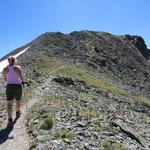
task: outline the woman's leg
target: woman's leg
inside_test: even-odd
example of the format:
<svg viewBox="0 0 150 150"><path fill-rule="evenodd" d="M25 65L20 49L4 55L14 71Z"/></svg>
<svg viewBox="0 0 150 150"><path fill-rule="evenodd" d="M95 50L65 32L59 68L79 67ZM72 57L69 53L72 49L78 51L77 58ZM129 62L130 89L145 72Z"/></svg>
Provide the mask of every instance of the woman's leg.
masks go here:
<svg viewBox="0 0 150 150"><path fill-rule="evenodd" d="M19 118L21 116L20 105L21 107L20 100L16 100L16 118Z"/></svg>
<svg viewBox="0 0 150 150"><path fill-rule="evenodd" d="M20 110L21 104L22 90L22 85L17 85L16 88L15 98L16 100L16 116L17 118L20 117L21 113Z"/></svg>
<svg viewBox="0 0 150 150"><path fill-rule="evenodd" d="M7 100L7 107L8 119L12 119L12 110L13 104L13 100L9 100L8 102Z"/></svg>
<svg viewBox="0 0 150 150"><path fill-rule="evenodd" d="M20 100L16 100L16 112L20 112Z"/></svg>

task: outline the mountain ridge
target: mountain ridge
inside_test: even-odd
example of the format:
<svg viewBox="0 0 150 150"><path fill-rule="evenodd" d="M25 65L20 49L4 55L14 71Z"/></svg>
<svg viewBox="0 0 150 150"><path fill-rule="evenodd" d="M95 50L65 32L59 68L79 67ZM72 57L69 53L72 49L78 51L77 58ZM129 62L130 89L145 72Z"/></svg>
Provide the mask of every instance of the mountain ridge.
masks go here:
<svg viewBox="0 0 150 150"><path fill-rule="evenodd" d="M28 51L32 50L32 52L29 52L31 55L26 58L31 58L33 53L39 52L44 53L50 57L54 56L57 57L69 60L75 64L84 64L92 69L96 70L100 72L106 72L110 77L112 76L118 80L120 75L127 81L126 77L123 72L129 73L131 79L134 78L138 78L138 82L143 82L144 79L140 79L141 69L146 71L142 71L146 79L147 71L149 67L149 65L147 58L149 57L147 54L145 58L145 51L149 51L146 46L142 38L138 36L134 36L133 39L138 39L143 42L142 45L143 49L139 50L140 45L138 48L132 43L134 43L131 36L129 40L126 40L126 36L121 37L112 35L108 33L102 32L85 31L77 32L76 31L69 34L65 34L58 32L47 33L43 34L33 41L30 48ZM139 87L140 83L137 84L132 81L133 86ZM145 85L142 83L141 88ZM127 35L128 39L129 39L129 35ZM148 88L147 86L144 88Z"/></svg>
<svg viewBox="0 0 150 150"><path fill-rule="evenodd" d="M108 150L106 149L123 150L128 149L135 150L144 149L148 150L150 146L149 140L150 134L149 128L150 102L149 86L150 80L149 51L142 37L126 35L118 36L103 32L89 31L85 30L80 32L76 31L69 34L65 34L58 32L48 32L43 34L28 44L14 51L1 59L2 60L6 59L9 55L15 54L21 51L28 46L31 46L21 55L17 59L23 70L26 80L26 94L24 103L28 103L27 101L35 98L39 99L38 103L33 106L28 112L27 121L27 127L31 142L30 149L35 149L39 148L44 149L81 149Z"/></svg>
<svg viewBox="0 0 150 150"><path fill-rule="evenodd" d="M75 31L68 34L65 34L61 32L46 32L42 34L36 38L31 42L28 43L23 46L16 49L7 54L0 59L0 61L11 55L13 55L19 52L23 49L27 47L32 45L33 44L37 42L35 41L37 41L45 36L46 37L51 34L53 34L58 35L58 34L62 35L66 35L68 36L75 33L87 32L96 33L94 34L99 33L104 34L117 37L122 37L123 39L131 44L135 45L136 48L142 53L145 58L146 58L150 55L149 54L150 49L148 49L146 44L145 43L144 39L140 36L136 35L131 35L127 34L121 35L117 35L106 32L99 32L93 31L83 30L81 31Z"/></svg>

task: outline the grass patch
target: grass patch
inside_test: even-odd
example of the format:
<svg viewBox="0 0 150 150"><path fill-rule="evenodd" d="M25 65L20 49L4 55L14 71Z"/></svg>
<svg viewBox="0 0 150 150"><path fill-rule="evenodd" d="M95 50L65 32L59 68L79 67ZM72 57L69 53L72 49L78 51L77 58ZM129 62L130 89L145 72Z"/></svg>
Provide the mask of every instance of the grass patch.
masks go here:
<svg viewBox="0 0 150 150"><path fill-rule="evenodd" d="M140 95L141 96L131 95L132 98L136 101L141 102L145 104L150 106L150 99L146 98L145 97Z"/></svg>
<svg viewBox="0 0 150 150"><path fill-rule="evenodd" d="M110 125L106 124L101 128L103 131L108 131L112 132L113 130L113 129Z"/></svg>
<svg viewBox="0 0 150 150"><path fill-rule="evenodd" d="M42 100L46 101L46 102L50 101L51 98L49 96L45 95L43 97L42 95Z"/></svg>
<svg viewBox="0 0 150 150"><path fill-rule="evenodd" d="M71 106L72 102L70 102L66 101L64 97L62 96L54 96L50 99L49 100L49 105L54 108L58 108L62 107L69 108Z"/></svg>
<svg viewBox="0 0 150 150"><path fill-rule="evenodd" d="M100 114L100 112L96 110L91 109L86 107L84 107L80 110L79 115L82 117L89 116L93 118L95 118L99 116Z"/></svg>
<svg viewBox="0 0 150 150"><path fill-rule="evenodd" d="M98 99L98 96L95 95L91 93L85 93L81 92L83 93L79 93L80 97L86 99L84 100L91 101L92 100L93 101Z"/></svg>
<svg viewBox="0 0 150 150"><path fill-rule="evenodd" d="M113 143L107 140L104 140L104 139L100 141L100 150L126 150L122 144L118 143Z"/></svg>
<svg viewBox="0 0 150 150"><path fill-rule="evenodd" d="M100 127L101 126L100 121L98 118L94 118L91 120L91 124L93 124L97 127Z"/></svg>
<svg viewBox="0 0 150 150"><path fill-rule="evenodd" d="M49 116L49 117L43 120L41 124L40 124L38 128L41 129L47 130L51 129L54 123L53 118L54 117Z"/></svg>
<svg viewBox="0 0 150 150"><path fill-rule="evenodd" d="M39 60L39 61L34 67L40 71L41 73L45 73L49 75L58 75L58 74L65 77L71 78L74 80L78 79L79 80L84 81L87 85L92 86L93 86L102 90L103 91L124 96L131 98L132 98L137 101L139 101L148 105L150 105L150 100L142 96L136 96L128 91L110 83L110 81L107 81L101 77L100 76L97 72L94 72L94 73L86 69L85 67L81 66L76 66L70 63L59 58L51 57L50 57L43 52L43 54L41 51L40 56L38 56Z"/></svg>
<svg viewBox="0 0 150 150"><path fill-rule="evenodd" d="M26 103L33 97L34 93L35 88L36 90L36 86L33 82L32 85L33 86L28 87L24 87L23 89L22 98L23 101L21 102ZM26 86L26 85L25 84L25 86Z"/></svg>
<svg viewBox="0 0 150 150"><path fill-rule="evenodd" d="M43 113L39 112L38 111L40 106L36 105L34 105L30 111L28 115L29 125L29 126L32 130L36 130L43 129L47 130L51 128L52 128L52 127L54 123L54 116L51 111L50 109L50 112ZM53 115L50 115L51 114Z"/></svg>
<svg viewBox="0 0 150 150"><path fill-rule="evenodd" d="M38 53L38 57L36 57L40 59L39 60L34 67L35 68L39 71L43 73L43 72L47 74L51 74L56 70L62 66L67 65L67 62L66 62L61 59L53 57L49 57L48 55L43 52L39 52L41 53Z"/></svg>
<svg viewBox="0 0 150 150"><path fill-rule="evenodd" d="M37 107L39 106L36 105L32 106L32 107L29 113L28 118L31 119L35 119L33 120L40 118L40 114L38 114L36 110L39 108Z"/></svg>
<svg viewBox="0 0 150 150"><path fill-rule="evenodd" d="M114 85L105 80L101 80L98 76L96 76L89 71L85 70L85 69L73 66L65 66L65 67L58 69L55 73L61 74L61 75L66 77L71 78L74 80L78 79L79 80L84 81L87 85L92 86L98 88L103 91L108 92L119 95L125 96L131 98L132 98L137 101L139 101L148 105L150 105L150 100L146 98L143 96L141 96L135 95L126 90L116 86L117 85ZM87 97L89 96L90 98L90 95L86 95Z"/></svg>
<svg viewBox="0 0 150 150"><path fill-rule="evenodd" d="M78 68L74 66L66 66L62 68L61 68L56 71L57 73L63 75L61 76L65 76L73 79L74 80L78 79L79 80L84 81L87 85L92 86L94 86L108 92L121 94L122 95L128 95L129 93L127 91L115 86L104 80L99 79L96 75L95 77L94 74L92 74L88 71L82 68L81 70L78 66Z"/></svg>
<svg viewBox="0 0 150 150"><path fill-rule="evenodd" d="M113 146L114 150L126 150L124 146L122 144L118 143L112 143L112 148Z"/></svg>
<svg viewBox="0 0 150 150"><path fill-rule="evenodd" d="M33 131L38 129L38 124L31 124L30 127Z"/></svg>
<svg viewBox="0 0 150 150"><path fill-rule="evenodd" d="M72 131L68 130L63 130L65 131L55 131L53 134L54 137L57 138L65 138L70 139L74 137L75 135L76 134Z"/></svg>
<svg viewBox="0 0 150 150"><path fill-rule="evenodd" d="M32 150L36 148L37 144L38 143L34 140L30 143L30 147L29 150Z"/></svg>

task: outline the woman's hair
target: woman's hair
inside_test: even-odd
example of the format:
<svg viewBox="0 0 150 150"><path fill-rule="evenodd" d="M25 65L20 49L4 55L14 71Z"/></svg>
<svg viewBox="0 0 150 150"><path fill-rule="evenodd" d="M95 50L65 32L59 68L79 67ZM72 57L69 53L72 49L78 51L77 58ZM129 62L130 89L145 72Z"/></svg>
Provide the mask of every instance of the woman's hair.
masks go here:
<svg viewBox="0 0 150 150"><path fill-rule="evenodd" d="M14 65L16 61L16 58L14 56L10 56L9 58L8 56L8 61L10 65Z"/></svg>

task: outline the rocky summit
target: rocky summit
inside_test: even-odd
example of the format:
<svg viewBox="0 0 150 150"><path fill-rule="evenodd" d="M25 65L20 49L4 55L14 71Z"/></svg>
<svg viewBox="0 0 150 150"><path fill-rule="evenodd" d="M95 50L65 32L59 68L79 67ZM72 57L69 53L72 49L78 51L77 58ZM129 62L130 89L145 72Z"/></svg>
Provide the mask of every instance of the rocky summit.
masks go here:
<svg viewBox="0 0 150 150"><path fill-rule="evenodd" d="M20 48L13 51L1 59L1 61L6 59L9 55L14 55L28 47L26 51L18 57L18 62L21 66L26 80L26 84L23 97L23 105L28 104L34 99L36 102L30 109L26 108L27 111L26 122L27 131L30 138L30 150L81 150L150 150L150 66L149 62L150 56L150 51L147 47L142 37L133 35L115 35L103 32L85 31L76 31L69 34L65 34L58 32L48 32L43 34L36 39ZM2 125L5 119L5 101L4 84L1 78L0 85L1 102L0 123Z"/></svg>

